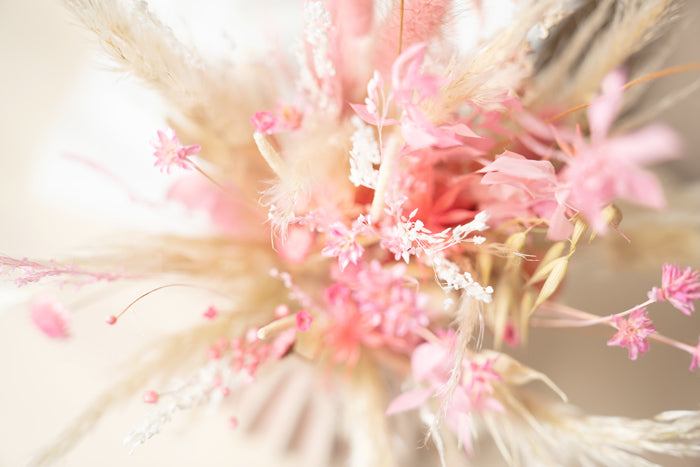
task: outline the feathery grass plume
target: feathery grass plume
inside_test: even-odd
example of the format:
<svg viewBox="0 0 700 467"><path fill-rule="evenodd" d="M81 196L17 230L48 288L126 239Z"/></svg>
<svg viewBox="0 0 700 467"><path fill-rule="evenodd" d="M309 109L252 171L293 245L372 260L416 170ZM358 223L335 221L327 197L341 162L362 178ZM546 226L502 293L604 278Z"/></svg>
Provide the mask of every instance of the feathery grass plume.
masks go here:
<svg viewBox="0 0 700 467"><path fill-rule="evenodd" d="M397 54L413 45L439 39L450 18L450 0L393 0L390 12L378 27L377 36L375 40L377 47L374 51L373 66L382 73L388 72Z"/></svg>
<svg viewBox="0 0 700 467"><path fill-rule="evenodd" d="M250 187L246 182L259 179L266 173L265 166L256 158L248 121L255 110L272 104L275 90L269 86L274 81L264 67L247 65L240 68L231 63L211 64L204 59L199 52L179 41L170 29L152 14L146 1L131 0L124 2L117 1L65 0L66 4L84 25L97 36L106 53L118 69L131 73L159 92L177 112L174 125L187 135L187 140L197 141L203 148L201 156L214 162L239 183L239 188L252 195L259 186Z"/></svg>
<svg viewBox="0 0 700 467"><path fill-rule="evenodd" d="M562 22L550 39L543 44L538 54L540 63L533 77L533 88L524 97L524 101L539 108L552 101L550 96L555 95L558 102L565 106L573 106L588 102L595 96L597 85L615 67L624 66L633 78L649 71L648 66L657 67L660 61L651 54L663 54L662 50L648 47L656 40L662 40L661 34L670 26L670 21L677 12L681 2L670 0L655 0L649 1L635 0L627 2L606 1L598 2L584 2L567 20ZM638 53L643 53L643 59L633 60Z"/></svg>
<svg viewBox="0 0 700 467"><path fill-rule="evenodd" d="M148 383L156 379L164 379L180 373L185 369L199 364L197 356L215 338L235 326L234 314L227 314L214 323L201 325L175 335L171 335L153 342L136 357L124 365L125 376L97 398L80 414L72 422L59 436L37 454L30 465L52 465L74 448L76 444L94 428L102 417L116 406L122 404Z"/></svg>
<svg viewBox="0 0 700 467"><path fill-rule="evenodd" d="M647 459L651 454L684 458L698 456L700 429L700 413L696 411L670 411L661 413L651 419L637 420L623 417L601 416L586 416L573 406L544 400L531 394L519 396L523 406L532 416L530 420L490 413L485 424L491 432L500 438L499 447L511 465L639 465L648 467L661 465ZM531 423L537 423L539 429L533 429Z"/></svg>
<svg viewBox="0 0 700 467"><path fill-rule="evenodd" d="M442 85L438 100L426 102L426 114L432 119L439 119L454 111L466 101L470 101L487 108L500 105L504 94L515 95L528 88L525 82L533 73L531 34L539 28L544 28L556 18L563 15L564 4L557 0L547 0L524 5L518 12L517 19L472 50L462 51L462 56L454 55L450 61L445 74L446 82Z"/></svg>
<svg viewBox="0 0 700 467"><path fill-rule="evenodd" d="M259 391L257 402L241 409L234 424L269 437L267 444L292 447L306 408L321 395L337 413L325 416L317 460L354 465L407 465L421 432L435 444L426 463L446 465L471 455L487 430L510 465L643 463L649 453L698 456L698 413L668 412L650 421L581 416L549 375L490 348L526 343L530 327L626 326L617 343L646 350L650 339L690 354L695 369L700 348L656 332L647 313L642 336L634 326L643 308L664 301L677 266L668 264L656 299L601 317L556 302L570 265L587 252L578 246L589 229L592 238L620 229L619 198L658 208L664 202L659 182L644 166L673 156L679 145L672 131L658 126L608 137L627 95L619 67L636 63L633 73L657 62L641 52L659 34L679 3L668 0L579 2L552 0L519 3L514 20L466 51L448 38L458 12L460 5L449 0L372 2L305 1L302 24L289 68L284 58L266 63L209 63L201 53L186 45L141 2L66 0L67 5L98 38L119 68L131 72L162 94L175 110L176 132L167 135L173 146L161 150L166 167L176 150L179 165L197 169L218 196L179 180L167 196L191 209L206 209L220 234L200 238L165 235L117 245L61 265L0 257L1 264L32 279L61 274L72 280L164 280L108 320L111 325L143 297L185 284L229 299L225 310L204 314L210 321L154 343L125 373L126 377L94 402L36 462L53 462L68 451L117 403L161 379L194 374L180 389L150 387L145 402L156 404L156 413L127 437L127 444L138 445L157 434L177 411L210 402L225 404L229 392ZM689 266L673 295L684 314L690 314L699 276ZM261 408L271 399L290 405L291 416L266 434L263 420L278 414ZM589 111L552 122L551 110L590 102ZM563 402L530 396L530 383L547 385ZM206 171L190 160L200 145Z"/></svg>

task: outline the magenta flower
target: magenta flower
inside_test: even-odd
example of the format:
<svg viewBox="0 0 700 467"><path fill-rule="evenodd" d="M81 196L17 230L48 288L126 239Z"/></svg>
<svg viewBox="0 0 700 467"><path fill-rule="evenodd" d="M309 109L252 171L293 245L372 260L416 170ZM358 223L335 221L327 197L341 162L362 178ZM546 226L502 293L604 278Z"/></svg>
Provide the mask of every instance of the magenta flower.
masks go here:
<svg viewBox="0 0 700 467"><path fill-rule="evenodd" d="M685 314L690 316L694 309L693 300L700 299L700 272L697 270L694 271L689 267L681 271L678 265L664 264L662 271L662 288L653 287L648 295L651 300L658 301L668 301L676 308Z"/></svg>
<svg viewBox="0 0 700 467"><path fill-rule="evenodd" d="M646 337L655 331L652 321L649 319L645 308L641 308L632 312L628 319L616 316L613 317L614 324L618 331L607 343L608 346L616 346L627 347L629 351L629 359L636 360L639 355L649 350L649 343Z"/></svg>
<svg viewBox="0 0 700 467"><path fill-rule="evenodd" d="M171 168L175 166L185 169L190 169L194 166L188 157L196 154L202 149L199 145L183 146L180 142L174 130L168 128L166 132L159 130L157 132L158 139L151 142L155 150L153 154L157 159L154 165L160 168L163 173L170 173Z"/></svg>

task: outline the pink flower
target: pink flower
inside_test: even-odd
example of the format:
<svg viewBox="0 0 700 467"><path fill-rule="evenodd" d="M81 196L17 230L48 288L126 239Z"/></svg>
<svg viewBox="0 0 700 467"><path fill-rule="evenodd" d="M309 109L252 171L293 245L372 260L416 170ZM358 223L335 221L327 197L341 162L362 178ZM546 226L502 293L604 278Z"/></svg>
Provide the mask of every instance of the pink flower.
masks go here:
<svg viewBox="0 0 700 467"><path fill-rule="evenodd" d="M254 114L250 119L251 122L256 132L269 135L273 133L275 128L277 124L277 117L269 111L259 111Z"/></svg>
<svg viewBox="0 0 700 467"><path fill-rule="evenodd" d="M608 346L616 346L627 347L629 351L629 359L636 360L639 354L643 353L649 350L649 344L646 337L655 331L652 321L649 318L645 308L641 308L632 312L628 319L616 316L613 317L614 325L618 328L618 332L607 343Z"/></svg>
<svg viewBox="0 0 700 467"><path fill-rule="evenodd" d="M328 239L325 247L321 252L323 256L332 257L338 257L339 265L342 271L351 263L356 265L365 250L356 240L356 232L348 228L341 222L335 222L329 228L327 235Z"/></svg>
<svg viewBox="0 0 700 467"><path fill-rule="evenodd" d="M275 114L279 116L277 121L277 125L280 129L291 130L296 130L300 128L303 118L303 113L294 105L281 102L275 106Z"/></svg>
<svg viewBox="0 0 700 467"><path fill-rule="evenodd" d="M306 260L314 246L315 237L315 233L304 226L295 225L291 225L288 229L286 236L279 238L275 240L275 246L281 259L292 264L302 264Z"/></svg>
<svg viewBox="0 0 700 467"><path fill-rule="evenodd" d="M60 339L69 337L68 326L69 312L62 303L55 299L47 297L40 297L33 302L30 306L30 317L38 329L48 337L54 339Z"/></svg>
<svg viewBox="0 0 700 467"><path fill-rule="evenodd" d="M690 367L690 370L693 371L699 366L700 366L700 339L699 337L699 342L692 352L692 359Z"/></svg>
<svg viewBox="0 0 700 467"><path fill-rule="evenodd" d="M417 292L415 283L406 276L406 267L400 264L385 270L376 259L369 264L362 262L356 266L350 266L344 272L334 271L333 278L337 281L325 289L326 308L331 322L324 331L324 341L328 348L332 350L332 363L343 362L350 368L357 362L362 346L373 348L386 347L408 355L420 341L417 332L418 328L427 326L429 320L424 311L428 301L426 296Z"/></svg>
<svg viewBox="0 0 700 467"><path fill-rule="evenodd" d="M158 139L151 142L155 150L153 154L157 159L154 165L161 168L162 171L168 174L173 166L185 169L190 169L194 166L188 157L196 154L202 149L199 145L187 146L183 146L180 142L174 130L168 128L166 132L159 130L157 132Z"/></svg>
<svg viewBox="0 0 700 467"><path fill-rule="evenodd" d="M393 96L398 104L405 107L411 105L419 103L426 98L435 96L437 94L439 85L443 82L442 78L433 75L423 74L421 70L424 60L426 43L420 43L412 46L405 50L396 60L392 67L392 80ZM414 102L414 98L417 93L417 102Z"/></svg>
<svg viewBox="0 0 700 467"><path fill-rule="evenodd" d="M367 87L367 93L368 95L365 100L366 108L367 112L372 115L378 116L379 104L379 94L385 84L379 72L375 69L373 76L369 81Z"/></svg>
<svg viewBox="0 0 700 467"><path fill-rule="evenodd" d="M305 310L300 310L296 315L297 330L304 332L310 329L313 322L313 316Z"/></svg>
<svg viewBox="0 0 700 467"><path fill-rule="evenodd" d="M217 309L214 305L210 305L203 314L203 317L209 320L214 320L218 315L219 314Z"/></svg>
<svg viewBox="0 0 700 467"><path fill-rule="evenodd" d="M445 423L456 434L467 451L471 450L471 433L468 420L473 413L487 410L499 412L504 412L505 408L494 396L495 392L494 383L501 381L502 377L494 370L495 359L480 359L472 361L466 360L462 362L462 376L450 399L445 412ZM425 343L417 347L412 354L411 361L412 374L415 381L428 386L403 393L390 402L386 412L389 415L417 408L435 395L444 399L452 372L453 359L452 354L452 347L455 337L454 332L447 332L439 343Z"/></svg>
<svg viewBox="0 0 700 467"><path fill-rule="evenodd" d="M685 314L690 316L694 309L693 300L700 299L700 272L697 270L694 271L689 267L681 271L678 265L664 264L662 270L662 288L653 287L648 295L651 300L658 301L668 301L676 308Z"/></svg>
<svg viewBox="0 0 700 467"><path fill-rule="evenodd" d="M643 170L641 166L675 157L681 147L675 132L662 125L650 125L635 132L614 137L606 136L621 107L625 75L615 70L604 79L602 96L591 104L588 115L591 132L591 144L580 143L576 154L561 174L562 181L568 185L569 191L560 195L568 205L581 212L596 231L604 233L607 227L600 215L602 210L617 197L651 208L660 209L665 206L665 199L659 181L653 174Z"/></svg>

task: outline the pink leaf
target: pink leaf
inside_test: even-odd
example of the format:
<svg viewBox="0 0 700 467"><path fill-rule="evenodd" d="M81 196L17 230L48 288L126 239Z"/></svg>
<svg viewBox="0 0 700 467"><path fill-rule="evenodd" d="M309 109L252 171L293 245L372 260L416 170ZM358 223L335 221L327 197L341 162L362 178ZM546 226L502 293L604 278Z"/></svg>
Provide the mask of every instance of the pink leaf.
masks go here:
<svg viewBox="0 0 700 467"><path fill-rule="evenodd" d="M588 110L588 116L590 128L591 138L594 142L604 139L618 114L622 106L623 98L623 87L626 80L626 75L622 70L617 69L610 72L603 80L601 87L601 96L592 102Z"/></svg>
<svg viewBox="0 0 700 467"><path fill-rule="evenodd" d="M449 353L447 348L439 344L426 343L417 347L413 352L411 356L411 365L413 378L417 381L421 381L425 379L440 365L449 361Z"/></svg>
<svg viewBox="0 0 700 467"><path fill-rule="evenodd" d="M676 133L665 125L659 124L651 124L634 132L616 136L605 142L605 149L616 158L641 166L676 158L682 147L681 141Z"/></svg>
<svg viewBox="0 0 700 467"><path fill-rule="evenodd" d="M385 119L381 119L378 115L370 113L367 109L367 106L363 104L359 104L349 103L351 107L357 114L361 118L366 122L372 125L379 126L384 126L393 125L399 122L394 119L389 118Z"/></svg>
<svg viewBox="0 0 700 467"><path fill-rule="evenodd" d="M418 389L409 391L408 391L399 395L391 401L385 413L387 415L392 415L414 409L418 407L428 400L432 394L432 389Z"/></svg>
<svg viewBox="0 0 700 467"><path fill-rule="evenodd" d="M548 161L539 161L527 159L523 156L512 152L506 151L493 162L479 171L485 173L494 172L496 171L510 176L508 177L530 180L546 180L555 183L556 177L553 165ZM483 180L482 183L488 183Z"/></svg>

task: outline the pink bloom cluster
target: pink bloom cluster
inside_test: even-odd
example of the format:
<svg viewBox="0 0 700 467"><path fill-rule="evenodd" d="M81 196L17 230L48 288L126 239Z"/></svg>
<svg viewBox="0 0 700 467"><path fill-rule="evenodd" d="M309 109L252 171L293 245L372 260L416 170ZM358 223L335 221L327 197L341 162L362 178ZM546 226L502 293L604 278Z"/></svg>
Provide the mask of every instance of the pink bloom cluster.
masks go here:
<svg viewBox="0 0 700 467"><path fill-rule="evenodd" d="M680 144L676 135L670 130L660 125L652 125L631 134L612 137L606 136L622 104L622 87L625 82L625 75L615 70L603 82L603 94L590 105L588 116L591 129L591 141L586 143L580 136L571 139L572 146L559 140L562 150L559 156L565 167L557 173L552 163L546 160L533 160L517 154L507 152L480 171L486 173L482 182L488 185L505 185L511 188L511 192L493 193L507 196L496 203L514 203L512 207L516 210L530 209L536 215L550 220L549 238L556 240L564 239L571 234L573 227L567 219L575 213L581 213L597 232L604 233L608 228L601 215L604 208L616 199L623 199L652 208L662 208L666 203L659 183L655 176L640 167L673 157L679 152ZM499 207L508 211L508 205Z"/></svg>
<svg viewBox="0 0 700 467"><path fill-rule="evenodd" d="M425 387L405 392L397 397L388 405L387 414L393 414L417 408L434 396L438 396L441 404L447 402L445 420L447 425L457 436L467 451L471 451L472 441L468 420L473 414L485 411L505 412L505 407L494 396L494 385L503 379L494 369L495 359L465 360L461 366L462 375L453 393L449 397L449 383L453 370L453 347L456 339L452 332L445 333L439 342L426 342L416 348L411 357L411 365L413 380Z"/></svg>
<svg viewBox="0 0 700 467"><path fill-rule="evenodd" d="M329 228L326 235L328 239L325 247L321 252L322 255L330 257L338 257L339 265L342 271L351 263L356 265L364 252L364 248L356 240L358 233L355 229L350 229L340 222L335 222Z"/></svg>
<svg viewBox="0 0 700 467"><path fill-rule="evenodd" d="M694 347L657 333L646 311L645 305L655 302L667 301L689 317L694 309L693 301L700 298L700 273L689 268L682 270L676 264L664 264L662 272L662 287L653 287L648 294L648 301L629 310L612 316L609 320L593 319L593 323L605 322L617 328L618 332L608 341L608 345L626 347L629 351L629 359L634 360L643 353L649 350L648 336L678 348L692 354L691 371L700 363L700 346ZM630 318L624 318L628 313Z"/></svg>
<svg viewBox="0 0 700 467"><path fill-rule="evenodd" d="M201 149L200 145L184 146L181 144L177 135L173 129L168 128L166 131L157 130L157 139L153 140L151 144L155 149L153 155L156 157L155 166L160 168L164 173L169 173L173 167L178 167L184 169L192 169L192 162L188 159L189 156L197 154Z"/></svg>
<svg viewBox="0 0 700 467"><path fill-rule="evenodd" d="M662 284L661 288L653 287L648 295L651 300L658 301L667 301L680 311L689 316L695 310L692 301L700 299L700 272L697 270L693 271L690 266L681 271L678 265L672 264L664 264L662 271Z"/></svg>
<svg viewBox="0 0 700 467"><path fill-rule="evenodd" d="M19 287L30 284L37 283L46 279L54 279L60 287L67 284L79 286L89 284L100 281L112 282L126 277L124 274L116 272L105 272L93 271L70 265L56 263L52 260L45 263L30 260L26 258L18 259L7 256L0 255L0 270L7 272L19 273L19 277L15 278L15 284Z"/></svg>
<svg viewBox="0 0 700 467"><path fill-rule="evenodd" d="M235 373L242 372L249 382L253 381L260 366L266 363L280 360L289 350L295 341L296 329L288 329L280 333L270 342L260 340L256 334L258 329L250 329L244 339L240 338L231 339L221 338L207 349L206 354L209 360L220 360L224 359L228 361L228 365Z"/></svg>
<svg viewBox="0 0 700 467"><path fill-rule="evenodd" d="M628 320L617 316L613 317L614 324L618 331L606 344L610 346L617 346L626 347L629 352L629 359L636 360L639 355L649 350L649 344L647 337L656 331L644 307L632 312Z"/></svg>
<svg viewBox="0 0 700 467"><path fill-rule="evenodd" d="M301 125L303 118L303 114L295 105L280 103L275 108L273 112L269 111L260 111L255 113L250 119L251 123L256 131L262 134L269 135L284 131L297 130Z"/></svg>
<svg viewBox="0 0 700 467"><path fill-rule="evenodd" d="M404 266L399 264L386 270L377 260L370 263L360 263L334 275L336 282L325 290L326 311L329 322L323 341L333 353L335 362L348 361L351 367L357 361L361 345L372 347L387 347L403 353L409 353L420 340L417 330L428 325L429 321L426 311L427 297L417 292L416 285L405 276L406 270Z"/></svg>
<svg viewBox="0 0 700 467"><path fill-rule="evenodd" d="M168 174L173 168L196 169L195 178L174 183L167 197L193 210L205 210L222 238L213 239L199 269L196 245L187 257L193 271L213 270L212 277L231 278L230 261L242 260L250 281L231 281L230 287L256 307L256 300L276 299L273 321L234 339L225 333L205 350L217 382L204 386L228 395L233 377L252 382L261 366L281 359L292 351L353 370L366 352L379 365L385 354L405 364L395 383L414 386L391 401L387 415L419 408L424 412L440 407L446 425L470 452L475 419L482 413L514 410L521 419L531 415L509 386L535 376L535 371L507 363L505 355L494 352L472 352L447 322L464 332L477 322L506 344L517 346L529 325L538 321L554 326L606 324L618 330L606 344L626 348L632 361L649 349L649 340L662 340L692 354L691 370L700 365L700 349L658 335L644 307L653 301L667 301L688 316L694 311L693 301L700 298L700 272L664 264L661 286L649 291L650 301L616 315L600 317L566 307L556 308L552 301L579 239L545 246L545 240L560 241L571 237L576 224L604 234L610 222L608 206L622 198L656 210L666 205L660 183L645 167L675 156L680 146L675 134L663 126L651 125L629 134L614 134L613 125L622 108L625 77L619 69L608 74L587 113L588 133L569 127L559 118L526 112L514 91L531 87L519 74L493 70L494 80L473 75L468 61L449 63L443 57L458 56L455 49L428 56L439 45L447 45L439 33L452 9L448 0L393 2L385 18L375 18L374 2L367 0L304 1L304 44L297 51L296 99L254 113L249 119L259 154L242 151L240 157L256 156L216 174L218 179L238 170L236 180L216 181L190 159L201 150L200 145L184 146L173 129L158 131L154 146L155 166ZM123 275L97 273L73 267L0 257L0 263L22 273L17 285L68 275L75 283L117 279ZM68 335L66 311L58 302L38 301L31 306L31 320L50 338ZM277 296L280 288L266 289L257 261L270 267L289 266L289 272L269 271L287 287L287 299ZM230 332L213 305L202 316ZM165 393L145 392L144 401L155 404ZM213 255L234 252L234 259L212 260L211 251L221 246ZM249 196L266 187L259 204ZM259 244L273 234L273 248ZM211 163L231 155L212 153ZM259 174L274 175L272 180L253 179ZM293 314L285 301L300 305ZM124 312L107 318L114 325ZM255 92L250 102L268 94ZM246 144L236 136L236 147Z"/></svg>

